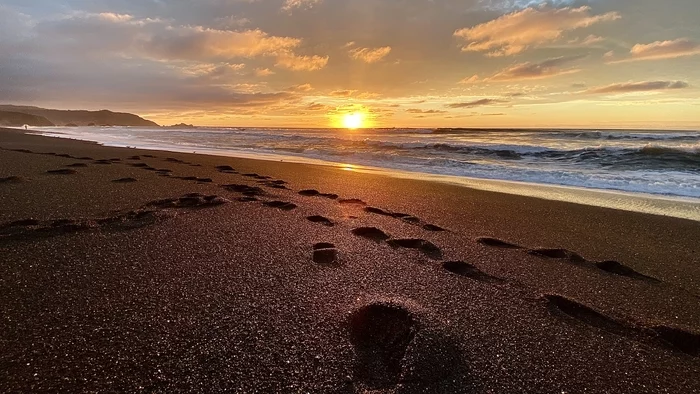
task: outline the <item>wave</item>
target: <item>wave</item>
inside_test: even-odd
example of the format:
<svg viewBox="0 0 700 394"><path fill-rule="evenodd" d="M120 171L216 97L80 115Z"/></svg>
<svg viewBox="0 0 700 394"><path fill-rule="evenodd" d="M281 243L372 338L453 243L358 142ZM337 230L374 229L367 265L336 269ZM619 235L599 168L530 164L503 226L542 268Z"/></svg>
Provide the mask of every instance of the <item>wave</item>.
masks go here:
<svg viewBox="0 0 700 394"><path fill-rule="evenodd" d="M631 169L658 169L700 172L700 148L675 148L652 145L635 148L620 148L602 147L566 150L552 149L542 147L510 145L476 145L437 143L396 143L381 141L363 140L365 141L346 141L344 148L359 151L376 151L394 154L402 154L409 155L413 152L467 156L474 158L488 158L507 161L519 161L524 160L542 162L553 162L577 164L595 164L608 168Z"/></svg>

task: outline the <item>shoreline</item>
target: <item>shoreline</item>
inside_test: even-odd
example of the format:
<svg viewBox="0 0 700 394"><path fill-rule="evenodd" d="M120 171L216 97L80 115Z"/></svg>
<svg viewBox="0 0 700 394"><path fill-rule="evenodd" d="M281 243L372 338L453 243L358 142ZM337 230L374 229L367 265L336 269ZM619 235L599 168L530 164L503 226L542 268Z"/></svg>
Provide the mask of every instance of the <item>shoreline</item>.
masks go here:
<svg viewBox="0 0 700 394"><path fill-rule="evenodd" d="M577 204L686 219L700 222L700 200L689 197L630 192L612 189L599 189L562 185L459 176L426 173L395 169L342 163L303 157L278 154L248 153L244 151L207 149L194 152L188 149L163 148L120 144L116 143L112 144L86 139L60 136L61 132L50 132L38 130L29 130L25 132L51 138L57 138L91 142L108 147L143 149L155 151L205 155L210 156L239 158L251 160L276 161L292 163L323 166L398 178L446 183L474 189Z"/></svg>

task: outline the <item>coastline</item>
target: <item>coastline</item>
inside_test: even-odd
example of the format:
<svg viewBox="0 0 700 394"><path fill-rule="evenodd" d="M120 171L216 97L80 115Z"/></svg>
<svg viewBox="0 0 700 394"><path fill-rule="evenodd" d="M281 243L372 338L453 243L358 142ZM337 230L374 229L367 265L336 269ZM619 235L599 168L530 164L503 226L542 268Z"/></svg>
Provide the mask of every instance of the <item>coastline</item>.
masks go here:
<svg viewBox="0 0 700 394"><path fill-rule="evenodd" d="M0 189L0 304L4 309L0 340L6 346L0 361L6 367L0 391L190 391L203 388L244 392L532 392L692 392L700 389L700 349L695 345L700 337L700 261L697 248L700 226L696 221L492 192L432 181L404 179L325 166L101 146L97 144L0 130ZM363 330L364 322L406 346L381 348Z"/></svg>
<svg viewBox="0 0 700 394"><path fill-rule="evenodd" d="M240 158L253 160L280 161L290 163L307 164L347 169L353 171L407 179L422 180L452 184L479 190L490 191L564 202L650 214L660 215L700 221L700 199L688 197L662 195L606 189L597 189L572 186L460 176L434 174L337 162L279 154L252 153L241 150L230 150L200 149L196 154L215 156ZM60 131L32 131L40 135L55 138L64 138L95 142L108 147L130 147L165 152L194 153L186 148L167 147L163 148L115 143L102 143L94 140L66 137L62 137Z"/></svg>

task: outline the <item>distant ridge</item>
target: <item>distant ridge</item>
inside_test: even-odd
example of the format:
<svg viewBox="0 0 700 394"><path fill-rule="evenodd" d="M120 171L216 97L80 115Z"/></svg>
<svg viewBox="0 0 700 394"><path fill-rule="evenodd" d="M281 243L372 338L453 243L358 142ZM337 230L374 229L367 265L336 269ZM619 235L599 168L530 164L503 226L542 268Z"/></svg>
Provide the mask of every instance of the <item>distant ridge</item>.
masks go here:
<svg viewBox="0 0 700 394"><path fill-rule="evenodd" d="M20 112L2 111L0 109L0 126L21 127L25 125L41 127L50 126L54 126L54 123L53 123L44 117Z"/></svg>
<svg viewBox="0 0 700 394"><path fill-rule="evenodd" d="M137 115L126 113L113 112L108 110L95 111L77 110L62 110L48 109L30 106L0 105L0 111L5 111L30 115L44 118L54 125L61 126L71 125L82 126L127 126L158 127L159 125L154 122L144 119ZM39 124L22 123L36 126Z"/></svg>

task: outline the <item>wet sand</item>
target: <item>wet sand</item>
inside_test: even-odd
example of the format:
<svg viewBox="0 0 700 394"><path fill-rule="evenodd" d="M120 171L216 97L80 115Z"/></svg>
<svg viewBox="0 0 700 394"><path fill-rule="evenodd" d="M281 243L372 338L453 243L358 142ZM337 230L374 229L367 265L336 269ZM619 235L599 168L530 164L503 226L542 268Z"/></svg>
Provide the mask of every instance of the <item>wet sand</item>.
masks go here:
<svg viewBox="0 0 700 394"><path fill-rule="evenodd" d="M488 192L432 182L399 179L320 166L117 148L0 130L0 326L0 392L110 391L289 392L353 393L370 391L403 393L604 392L700 392L700 222Z"/></svg>

